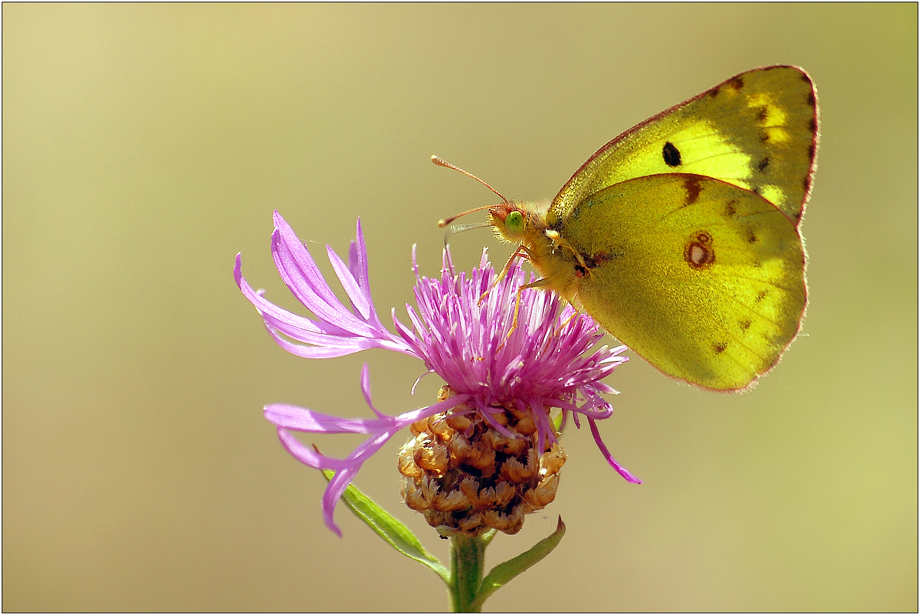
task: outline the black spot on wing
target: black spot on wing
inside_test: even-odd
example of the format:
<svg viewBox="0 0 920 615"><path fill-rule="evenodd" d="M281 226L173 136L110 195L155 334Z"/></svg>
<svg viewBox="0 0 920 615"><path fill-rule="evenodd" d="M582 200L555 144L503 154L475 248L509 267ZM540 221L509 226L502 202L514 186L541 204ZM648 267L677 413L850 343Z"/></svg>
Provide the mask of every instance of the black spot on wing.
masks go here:
<svg viewBox="0 0 920 615"><path fill-rule="evenodd" d="M663 148L662 153L664 161L668 166L673 168L681 165L681 155L678 149L670 142L666 142Z"/></svg>
<svg viewBox="0 0 920 615"><path fill-rule="evenodd" d="M763 158L757 163L756 167L759 172L764 172L767 167L769 166L770 162L770 157L768 156Z"/></svg>

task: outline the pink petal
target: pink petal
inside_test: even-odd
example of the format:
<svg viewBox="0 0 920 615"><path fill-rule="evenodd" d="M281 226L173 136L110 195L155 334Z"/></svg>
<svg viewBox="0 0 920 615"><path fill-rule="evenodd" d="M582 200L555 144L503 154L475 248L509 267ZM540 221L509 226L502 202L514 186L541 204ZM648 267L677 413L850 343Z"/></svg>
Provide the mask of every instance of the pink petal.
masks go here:
<svg viewBox="0 0 920 615"><path fill-rule="evenodd" d="M642 481L630 473L615 460L603 442L600 435L595 422L594 418L588 418L590 427L596 443L607 461L624 479L634 484L641 484Z"/></svg>

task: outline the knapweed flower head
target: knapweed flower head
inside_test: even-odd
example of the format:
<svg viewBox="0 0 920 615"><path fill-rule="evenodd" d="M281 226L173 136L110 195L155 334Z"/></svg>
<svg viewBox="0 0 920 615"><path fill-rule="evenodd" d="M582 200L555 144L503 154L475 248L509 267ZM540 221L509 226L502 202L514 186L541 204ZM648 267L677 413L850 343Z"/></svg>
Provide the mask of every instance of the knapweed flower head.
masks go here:
<svg viewBox="0 0 920 615"><path fill-rule="evenodd" d="M593 348L604 334L592 319L546 291L520 287L528 281L517 263L496 284L496 274L485 256L469 275L455 272L446 249L439 279L420 276L413 256L416 307L406 306L409 324L404 324L391 312L395 334L383 326L374 306L368 278L368 260L360 221L346 263L327 246L329 261L350 302L345 306L330 288L307 250L284 219L275 211L271 250L279 273L291 292L314 316L300 316L276 306L250 287L241 274L241 255L237 255L234 276L241 291L255 305L269 333L283 349L305 358L335 358L376 347L420 358L427 373L437 374L444 382L436 403L391 417L377 410L372 403L367 365L362 369L360 381L364 397L375 417L346 419L295 406L272 403L264 408L265 417L276 426L282 445L298 460L315 469L336 471L321 501L325 524L341 536L333 520L334 507L364 462L401 430L409 427L412 438L399 453L398 466L403 478L402 492L408 506L423 513L431 525L475 535L491 527L512 534L520 529L524 514L543 507L553 499L565 456L558 441L559 431L570 418L578 426L586 418L596 442L609 464L629 482L640 482L616 462L601 440L596 421L611 417L612 407L600 394L616 392L601 381L625 360L622 346ZM369 437L344 459L328 457L303 444L291 432L320 434L359 433Z"/></svg>

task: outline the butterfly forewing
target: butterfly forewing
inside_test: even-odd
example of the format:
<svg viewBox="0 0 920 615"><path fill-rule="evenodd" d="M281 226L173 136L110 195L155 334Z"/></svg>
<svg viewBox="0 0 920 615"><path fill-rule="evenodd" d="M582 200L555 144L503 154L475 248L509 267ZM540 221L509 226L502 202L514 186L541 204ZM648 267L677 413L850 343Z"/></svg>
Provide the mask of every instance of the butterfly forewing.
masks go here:
<svg viewBox="0 0 920 615"><path fill-rule="evenodd" d="M585 198L619 182L638 177L667 173L691 173L719 179L762 195L798 224L810 190L816 154L818 125L815 89L808 75L798 67L774 66L743 73L642 123L611 141L591 157L564 186L551 205L548 224L555 228Z"/></svg>

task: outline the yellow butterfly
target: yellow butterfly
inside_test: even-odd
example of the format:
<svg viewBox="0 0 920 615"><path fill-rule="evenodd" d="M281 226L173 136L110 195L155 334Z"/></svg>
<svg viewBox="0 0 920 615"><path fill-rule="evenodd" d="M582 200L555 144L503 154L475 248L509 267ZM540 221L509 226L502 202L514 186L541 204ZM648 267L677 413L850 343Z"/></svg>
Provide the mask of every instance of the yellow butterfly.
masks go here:
<svg viewBox="0 0 920 615"><path fill-rule="evenodd" d="M797 334L806 307L805 254L798 228L811 189L818 141L817 91L807 73L794 66L771 66L742 73L637 125L603 146L577 170L547 207L505 202L489 208L490 223L503 239L520 245L509 261L522 257L530 260L542 277L530 286L549 288L592 315L605 329L663 373L707 389L722 391L742 390L773 367ZM436 164L454 167L434 157Z"/></svg>

